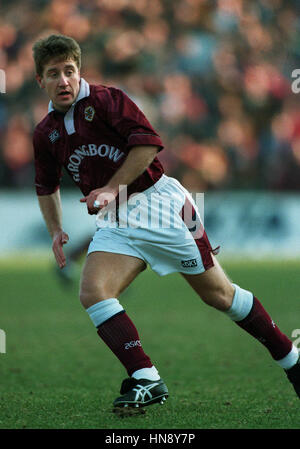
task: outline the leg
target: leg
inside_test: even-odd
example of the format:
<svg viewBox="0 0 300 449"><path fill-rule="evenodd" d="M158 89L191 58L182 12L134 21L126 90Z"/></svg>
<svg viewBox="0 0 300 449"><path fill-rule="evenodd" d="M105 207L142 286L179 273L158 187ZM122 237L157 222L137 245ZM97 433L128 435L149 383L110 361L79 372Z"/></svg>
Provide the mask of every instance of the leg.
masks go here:
<svg viewBox="0 0 300 449"><path fill-rule="evenodd" d="M150 378L154 380L159 378L157 371L153 366L150 359L143 351L138 332L134 325L117 299L120 294L136 277L146 266L143 260L130 256L112 253L102 252L94 252L88 255L83 271L80 288L80 299L82 304L86 309L97 330L98 334L125 367L129 375L136 378L145 377Z"/></svg>
<svg viewBox="0 0 300 449"><path fill-rule="evenodd" d="M263 344L270 352L273 359L277 361L279 365L285 369L289 369L297 363L298 357L298 350L293 346L291 341L282 333L255 296L249 292L231 283L214 257L214 266L202 274L196 275L183 275L196 292L197 292L204 302L213 307L224 312L243 329Z"/></svg>
<svg viewBox="0 0 300 449"><path fill-rule="evenodd" d="M100 252L93 252L88 256L83 270L80 289L80 299L96 328L98 334L125 367L129 375L140 369L153 367L150 359L143 351L137 330L118 300L118 296L134 279L145 267L145 263L141 260L134 257L112 253ZM126 348L130 346L129 350Z"/></svg>
<svg viewBox="0 0 300 449"><path fill-rule="evenodd" d="M212 256L214 263L213 267L201 274L197 275L189 275L181 273L183 276L205 303L221 311L226 311L231 307L235 291L235 289L218 262L214 256Z"/></svg>
<svg viewBox="0 0 300 449"><path fill-rule="evenodd" d="M103 252L92 252L87 258L83 269L80 286L80 300L82 304L86 309L99 302L109 298L117 298L136 277L142 271L146 268L144 261L135 257L119 254Z"/></svg>
<svg viewBox="0 0 300 449"><path fill-rule="evenodd" d="M126 407L130 405L136 407L148 405L154 402L163 402L168 396L167 388L150 359L143 351L139 335L133 323L127 315L117 299L120 294L136 277L146 266L142 260L135 257L105 252L93 252L88 257L83 270L80 289L80 299L97 329L97 333L125 367L130 377L123 382L121 389L122 396L116 399L114 403L116 407ZM145 395L145 391L150 392Z"/></svg>

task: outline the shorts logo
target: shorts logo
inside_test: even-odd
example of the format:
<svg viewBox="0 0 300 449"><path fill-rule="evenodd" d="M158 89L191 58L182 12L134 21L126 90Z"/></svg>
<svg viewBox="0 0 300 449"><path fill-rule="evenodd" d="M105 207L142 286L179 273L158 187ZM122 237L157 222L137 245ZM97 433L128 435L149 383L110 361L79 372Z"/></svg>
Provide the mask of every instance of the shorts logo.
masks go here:
<svg viewBox="0 0 300 449"><path fill-rule="evenodd" d="M135 340L137 341L130 341L129 343L125 343L125 348L126 350L132 348L137 347L137 346L141 347L141 343L140 340Z"/></svg>
<svg viewBox="0 0 300 449"><path fill-rule="evenodd" d="M54 129L48 136L51 142L52 143L53 143L57 140L59 139L60 135L58 131L59 130Z"/></svg>
<svg viewBox="0 0 300 449"><path fill-rule="evenodd" d="M86 120L90 122L93 120L95 113L95 111L93 107L91 106L87 106L84 111L84 115L85 119Z"/></svg>
<svg viewBox="0 0 300 449"><path fill-rule="evenodd" d="M189 260L182 260L181 263L182 267L187 268L196 267L197 265L197 260L195 259L191 259Z"/></svg>

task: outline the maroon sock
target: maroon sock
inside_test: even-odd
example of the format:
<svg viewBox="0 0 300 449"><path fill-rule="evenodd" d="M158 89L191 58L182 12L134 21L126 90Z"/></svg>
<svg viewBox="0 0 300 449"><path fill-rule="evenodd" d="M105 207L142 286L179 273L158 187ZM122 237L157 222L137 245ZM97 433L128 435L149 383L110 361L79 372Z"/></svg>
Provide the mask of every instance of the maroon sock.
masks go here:
<svg viewBox="0 0 300 449"><path fill-rule="evenodd" d="M131 376L136 370L153 366L149 357L143 351L137 330L133 323L124 311L123 312L112 317L98 327L97 333L117 357L127 370L129 376Z"/></svg>
<svg viewBox="0 0 300 449"><path fill-rule="evenodd" d="M285 357L289 353L292 348L292 343L279 329L265 310L262 305L256 297L254 297L252 309L251 310L247 317L240 321L236 322L238 325L263 344L268 349L275 360L279 360Z"/></svg>

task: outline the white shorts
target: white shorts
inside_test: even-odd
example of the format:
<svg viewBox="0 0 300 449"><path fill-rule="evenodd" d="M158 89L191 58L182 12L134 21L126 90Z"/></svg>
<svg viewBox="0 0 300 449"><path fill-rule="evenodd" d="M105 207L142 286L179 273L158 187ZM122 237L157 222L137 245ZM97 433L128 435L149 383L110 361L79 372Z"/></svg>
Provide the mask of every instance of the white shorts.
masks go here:
<svg viewBox="0 0 300 449"><path fill-rule="evenodd" d="M200 274L214 265L211 253L217 254L212 248L202 225L199 212L193 199L189 193L176 179L164 175L154 185L143 192L130 197L127 202L122 203L117 211L111 211L98 217L96 221L97 229L88 249L88 254L94 252L101 251L133 256L141 259L151 267L153 271L162 276L175 272L180 272L188 274Z"/></svg>

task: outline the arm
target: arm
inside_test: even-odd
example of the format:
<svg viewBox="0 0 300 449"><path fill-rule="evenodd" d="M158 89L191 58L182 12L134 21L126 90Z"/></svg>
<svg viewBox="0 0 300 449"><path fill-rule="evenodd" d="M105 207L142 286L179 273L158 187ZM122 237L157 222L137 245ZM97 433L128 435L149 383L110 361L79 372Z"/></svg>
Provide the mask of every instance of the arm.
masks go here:
<svg viewBox="0 0 300 449"><path fill-rule="evenodd" d="M136 146L131 149L124 163L109 181L107 185L101 188L91 191L87 197L80 199L81 202L86 202L88 207L89 213L95 213L94 205L94 201L98 200L100 204L100 209L115 199L119 192L119 185L129 185L139 176L144 172L151 163L157 154L158 148L157 146L147 145L142 146Z"/></svg>
<svg viewBox="0 0 300 449"><path fill-rule="evenodd" d="M60 191L58 188L53 194L47 195L38 196L39 205L49 233L52 239L52 249L59 267L62 268L66 265L66 259L63 250L63 245L67 243L69 239L68 235L63 231L62 226L62 211L60 195Z"/></svg>
<svg viewBox="0 0 300 449"><path fill-rule="evenodd" d="M158 148L157 146L136 146L132 148L127 157L123 165L119 169L113 176L107 185L107 187L118 193L119 185L129 185L139 176L144 172L151 163L157 154Z"/></svg>

